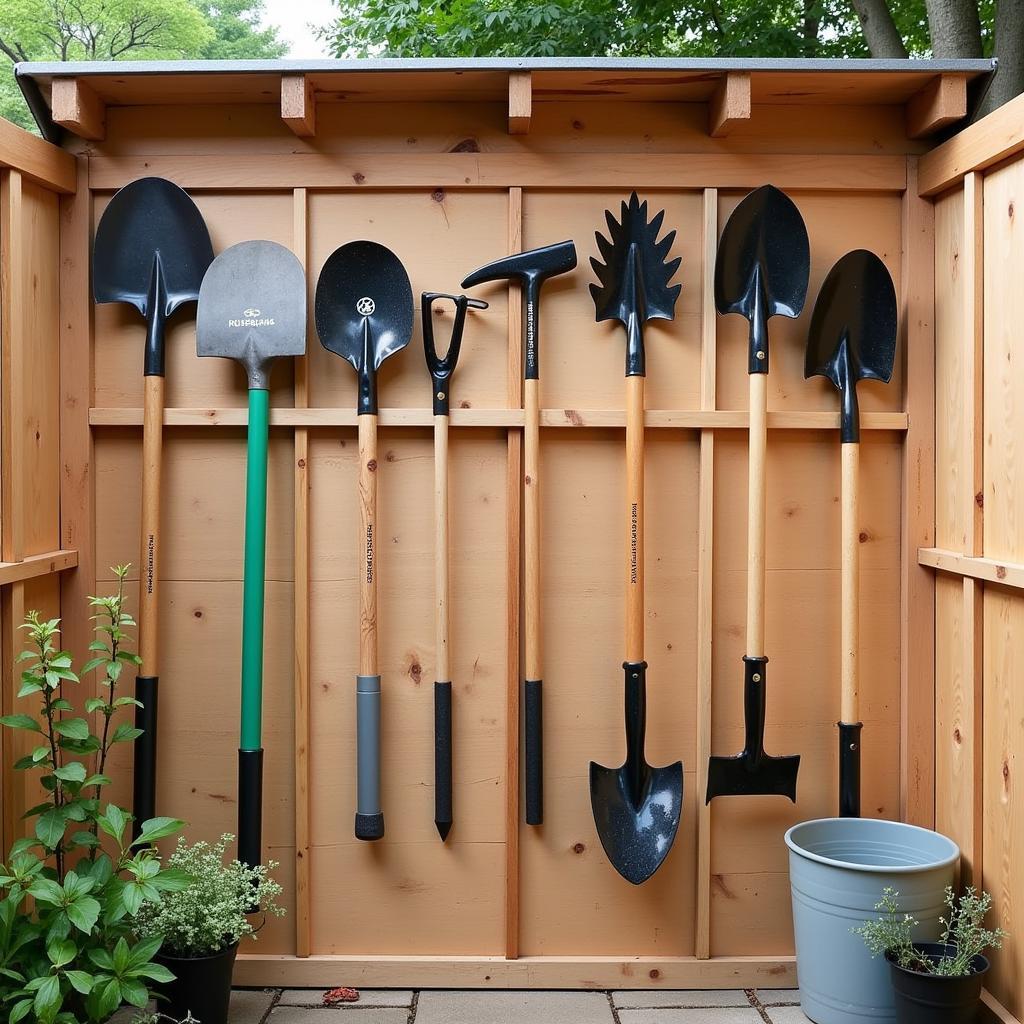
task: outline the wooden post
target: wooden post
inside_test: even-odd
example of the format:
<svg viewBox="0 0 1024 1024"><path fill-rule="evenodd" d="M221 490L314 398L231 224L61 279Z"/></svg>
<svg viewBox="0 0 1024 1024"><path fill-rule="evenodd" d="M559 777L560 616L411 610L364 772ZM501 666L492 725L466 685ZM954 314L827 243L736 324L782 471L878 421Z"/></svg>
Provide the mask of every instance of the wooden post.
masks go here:
<svg viewBox="0 0 1024 1024"><path fill-rule="evenodd" d="M532 80L530 71L513 71L509 73L508 133L515 135L524 135L529 133L532 114Z"/></svg>
<svg viewBox="0 0 1024 1024"><path fill-rule="evenodd" d="M316 133L316 114L315 97L311 76L302 74L283 74L281 78L281 118L290 129L299 137L313 137Z"/></svg>

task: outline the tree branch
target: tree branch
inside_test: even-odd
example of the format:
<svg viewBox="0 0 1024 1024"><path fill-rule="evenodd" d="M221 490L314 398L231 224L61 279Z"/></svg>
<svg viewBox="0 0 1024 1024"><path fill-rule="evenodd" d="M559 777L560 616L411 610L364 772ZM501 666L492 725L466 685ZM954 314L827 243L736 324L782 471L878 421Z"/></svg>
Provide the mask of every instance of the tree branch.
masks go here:
<svg viewBox="0 0 1024 1024"><path fill-rule="evenodd" d="M852 5L857 14L872 57L905 59L909 56L905 43L894 22L886 0L851 0Z"/></svg>
<svg viewBox="0 0 1024 1024"><path fill-rule="evenodd" d="M999 62L997 70L979 111L979 117L993 110L1024 91L1024 0L998 0L995 16L995 40L994 53Z"/></svg>

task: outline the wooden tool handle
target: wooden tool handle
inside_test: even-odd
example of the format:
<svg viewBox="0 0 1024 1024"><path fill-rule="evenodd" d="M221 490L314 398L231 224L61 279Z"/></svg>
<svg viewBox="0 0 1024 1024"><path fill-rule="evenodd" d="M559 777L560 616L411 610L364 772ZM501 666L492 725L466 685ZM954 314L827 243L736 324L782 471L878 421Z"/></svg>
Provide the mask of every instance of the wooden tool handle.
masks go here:
<svg viewBox="0 0 1024 1024"><path fill-rule="evenodd" d="M358 416L359 469L358 474L360 538L359 575L360 580L359 615L360 626L359 639L359 676L377 676L377 610L376 555L378 541L376 524L377 504L377 416L369 413Z"/></svg>
<svg viewBox="0 0 1024 1024"><path fill-rule="evenodd" d="M632 663L642 662L644 658L644 405L645 377L637 375L625 377L626 387L626 510L627 514L626 559L626 661Z"/></svg>
<svg viewBox="0 0 1024 1024"><path fill-rule="evenodd" d="M158 593L160 542L159 530L162 450L162 435L164 404L164 377L147 375L144 379L144 405L140 576L139 625L139 650L142 661L138 675L149 677L158 675Z"/></svg>
<svg viewBox="0 0 1024 1024"><path fill-rule="evenodd" d="M767 374L752 372L749 376L749 440L748 463L748 553L746 654L751 657L763 657L765 653L765 630L764 617L765 595L765 507L766 487L765 468L766 456Z"/></svg>
<svg viewBox="0 0 1024 1024"><path fill-rule="evenodd" d="M435 599L436 603L435 628L435 680L440 681L450 681L449 648L449 527L448 504L448 428L449 420L447 415L435 415L434 420L435 491Z"/></svg>
<svg viewBox="0 0 1024 1024"><path fill-rule="evenodd" d="M539 427L539 379L525 379L524 386L525 426L524 437L524 576L525 679L530 680L542 680L541 656L540 597L541 574L540 535Z"/></svg>
<svg viewBox="0 0 1024 1024"><path fill-rule="evenodd" d="M842 560L841 564L842 616L841 632L842 644L842 661L841 722L851 724L859 722L859 668L858 659L859 637L859 529L858 518L859 496L859 443L845 443L841 445L842 457Z"/></svg>

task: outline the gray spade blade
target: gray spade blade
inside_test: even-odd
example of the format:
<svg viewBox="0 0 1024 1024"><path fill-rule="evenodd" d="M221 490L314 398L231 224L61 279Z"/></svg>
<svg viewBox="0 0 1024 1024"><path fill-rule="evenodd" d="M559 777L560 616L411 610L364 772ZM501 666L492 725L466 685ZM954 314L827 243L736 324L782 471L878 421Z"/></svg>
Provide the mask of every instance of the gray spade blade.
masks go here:
<svg viewBox="0 0 1024 1024"><path fill-rule="evenodd" d="M276 242L260 240L242 242L227 249L214 260L202 284L197 321L197 351L200 356L219 356L237 360L246 367L249 389L267 389L271 362L277 357L302 355L305 351L306 323L306 288L302 266L290 250Z"/></svg>

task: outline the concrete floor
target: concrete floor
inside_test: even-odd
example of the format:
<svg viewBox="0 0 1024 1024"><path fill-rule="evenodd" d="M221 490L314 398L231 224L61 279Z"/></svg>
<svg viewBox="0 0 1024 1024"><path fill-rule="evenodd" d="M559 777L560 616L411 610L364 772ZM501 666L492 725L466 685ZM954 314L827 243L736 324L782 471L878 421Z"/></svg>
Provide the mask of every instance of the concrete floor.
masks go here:
<svg viewBox="0 0 1024 1024"><path fill-rule="evenodd" d="M798 1007L798 994L795 990L669 991L617 991L607 992L525 991L361 990L359 1002L328 1009L322 1005L323 990L304 989L300 990L236 990L232 996L230 1024L806 1024L807 1019Z"/></svg>

